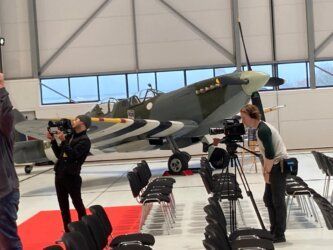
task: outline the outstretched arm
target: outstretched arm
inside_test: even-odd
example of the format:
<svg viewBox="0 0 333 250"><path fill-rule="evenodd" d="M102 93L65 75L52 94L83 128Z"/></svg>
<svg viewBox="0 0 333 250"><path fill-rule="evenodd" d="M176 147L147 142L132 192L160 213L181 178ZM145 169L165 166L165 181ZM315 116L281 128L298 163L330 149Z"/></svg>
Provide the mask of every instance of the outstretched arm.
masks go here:
<svg viewBox="0 0 333 250"><path fill-rule="evenodd" d="M9 94L5 88L4 77L4 76L1 72L0 75L0 132L5 136L9 137L13 130L13 126L14 116L12 111L13 107L9 98Z"/></svg>

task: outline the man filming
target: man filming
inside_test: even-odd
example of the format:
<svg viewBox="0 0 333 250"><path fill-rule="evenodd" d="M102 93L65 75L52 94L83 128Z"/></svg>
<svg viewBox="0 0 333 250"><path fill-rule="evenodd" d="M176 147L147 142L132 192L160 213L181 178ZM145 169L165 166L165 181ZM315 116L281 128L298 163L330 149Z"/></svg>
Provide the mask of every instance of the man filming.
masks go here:
<svg viewBox="0 0 333 250"><path fill-rule="evenodd" d="M276 129L270 124L260 120L260 113L257 107L251 104L248 104L240 110L242 121L244 125L256 129L256 134L260 151L263 157L263 172L266 185L265 184L264 203L268 210L271 227L271 233L273 234L274 238L273 242L277 243L286 241L285 237L286 223L286 207L285 200L286 180L286 176L283 172L283 164L282 166L283 159L287 158L287 151L281 137Z"/></svg>
<svg viewBox="0 0 333 250"><path fill-rule="evenodd" d="M58 130L55 134L50 133L50 131L47 132L47 138L51 140L52 149L58 159L54 166L55 174L55 184L57 196L64 226L65 232L69 232L68 225L71 221L68 194L71 198L74 206L78 214L79 221L87 213L81 197L81 190L82 180L80 175L81 167L83 164L90 151L91 143L86 133L91 124L91 117L84 115L78 115L72 123L73 134L65 135L63 131ZM56 137L61 141L60 146L54 138Z"/></svg>

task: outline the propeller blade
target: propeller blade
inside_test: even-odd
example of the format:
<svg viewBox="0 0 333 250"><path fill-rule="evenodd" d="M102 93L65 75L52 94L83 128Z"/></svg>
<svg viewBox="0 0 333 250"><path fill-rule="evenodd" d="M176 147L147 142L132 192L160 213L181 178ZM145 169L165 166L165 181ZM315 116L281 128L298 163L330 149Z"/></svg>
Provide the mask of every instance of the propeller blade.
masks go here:
<svg viewBox="0 0 333 250"><path fill-rule="evenodd" d="M249 59L247 52L245 43L242 30L241 22L239 20L238 23L240 33L243 46L245 54L247 65L248 67L248 71L252 71L251 65Z"/></svg>
<svg viewBox="0 0 333 250"><path fill-rule="evenodd" d="M261 116L261 120L265 121L265 116L261 100L260 95L258 91L254 92L253 93L251 96L251 100L253 105L257 106L260 112Z"/></svg>
<svg viewBox="0 0 333 250"><path fill-rule="evenodd" d="M277 77L270 77L266 84L265 85L265 86L269 86L274 87L279 86L283 84L284 84L285 80L281 78Z"/></svg>

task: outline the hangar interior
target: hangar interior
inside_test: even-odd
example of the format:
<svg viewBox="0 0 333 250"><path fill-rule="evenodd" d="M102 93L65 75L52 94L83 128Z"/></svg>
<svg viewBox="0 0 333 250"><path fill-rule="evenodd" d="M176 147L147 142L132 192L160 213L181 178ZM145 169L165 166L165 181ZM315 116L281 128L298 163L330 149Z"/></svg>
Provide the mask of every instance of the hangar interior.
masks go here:
<svg viewBox="0 0 333 250"><path fill-rule="evenodd" d="M5 38L5 44L1 46L1 62L12 104L30 119L45 119L71 117L88 112L98 103L109 98L123 99L148 88L148 84L163 92L170 92L203 80L238 70L244 71L248 69L237 20L241 21L247 53L254 71L262 71L271 76L286 79L282 86L263 88L260 93L264 107L286 106L266 114L266 120L278 129L290 154L299 159L299 176L321 195L327 180L311 153L314 149L332 157L333 139L333 113L331 109L333 105L333 24L330 19L333 8L333 2L329 0L187 0L180 1L170 0L1 0L0 5L0 37ZM146 159L156 177L167 169L167 161L170 151L155 150L132 153L116 153L90 157L82 170L83 186L83 200L86 206L99 204L105 207L135 205L126 175L142 159ZM208 196L199 174L188 176L176 176L175 195L177 206L175 227L168 231L163 221L154 228L154 220L159 221L160 210L154 207L142 232L153 233L156 242L152 249L204 249L202 244L206 223L203 208L207 203ZM52 166L36 167L30 175L25 175L23 167L17 167L20 181L21 197L18 224L23 224L42 210L59 210L54 187ZM315 209L299 210L295 203L291 207L291 216L286 230L287 243L276 244L274 248L301 249L312 249L316 246L331 250L333 232L328 229L323 216L319 211L319 223L312 212L321 210L314 204ZM265 223L269 223L262 200L264 182L261 175L261 169L255 171L250 156L246 154L244 168L256 201ZM203 146L199 143L186 149L192 156L189 166L198 168ZM256 218L249 199L245 195L241 204L245 216ZM239 218L240 226L259 226L256 221ZM332 202L330 188L328 200ZM309 198L306 204L312 204Z"/></svg>

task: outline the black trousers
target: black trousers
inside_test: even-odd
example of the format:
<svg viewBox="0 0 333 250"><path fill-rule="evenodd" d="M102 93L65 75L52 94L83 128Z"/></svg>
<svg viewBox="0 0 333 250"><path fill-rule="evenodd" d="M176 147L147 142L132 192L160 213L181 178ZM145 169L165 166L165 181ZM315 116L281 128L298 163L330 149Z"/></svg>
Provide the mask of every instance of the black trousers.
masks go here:
<svg viewBox="0 0 333 250"><path fill-rule="evenodd" d="M57 196L64 226L65 232L69 232L68 225L71 221L70 209L69 202L69 195L71 198L74 206L78 214L79 221L86 214L86 210L83 203L81 196L81 190L82 180L80 176L64 176L60 177L56 176L55 180L55 184Z"/></svg>
<svg viewBox="0 0 333 250"><path fill-rule="evenodd" d="M279 164L273 166L270 175L270 184L266 183L264 196L263 198L265 205L268 209L269 217L271 225L271 231L275 237L279 237L283 236L286 229L286 217L287 213L285 199L286 182L286 178L285 174L281 173L281 169Z"/></svg>

